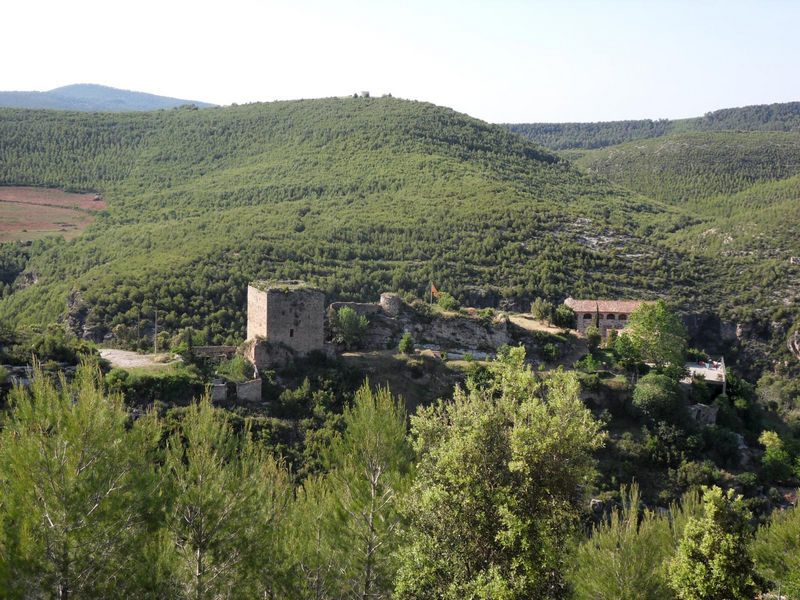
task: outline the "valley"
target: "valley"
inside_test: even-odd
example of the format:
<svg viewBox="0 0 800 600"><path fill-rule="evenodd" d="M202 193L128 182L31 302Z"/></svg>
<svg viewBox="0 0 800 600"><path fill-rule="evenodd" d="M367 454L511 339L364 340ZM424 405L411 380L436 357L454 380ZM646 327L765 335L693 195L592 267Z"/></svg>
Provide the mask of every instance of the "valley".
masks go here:
<svg viewBox="0 0 800 600"><path fill-rule="evenodd" d="M107 594L216 597L341 598L363 583L363 597L474 597L600 598L585 582L602 582L628 549L641 558L651 600L674 597L665 569L705 511L724 510L749 538L760 590L773 591L800 571L775 562L784 551L769 535L798 528L795 490L800 480L800 239L800 103L729 109L678 121L495 125L425 102L363 96L116 113L0 108L0 255L0 449L0 499L9 510L0 522L0 585L19 598L47 588L44 571L89 597ZM42 501L59 504L59 526L48 527ZM72 549L68 565L49 550L59 544ZM201 541L202 519L216 520L214 532ZM92 525L70 529L70 519L85 519Z"/></svg>

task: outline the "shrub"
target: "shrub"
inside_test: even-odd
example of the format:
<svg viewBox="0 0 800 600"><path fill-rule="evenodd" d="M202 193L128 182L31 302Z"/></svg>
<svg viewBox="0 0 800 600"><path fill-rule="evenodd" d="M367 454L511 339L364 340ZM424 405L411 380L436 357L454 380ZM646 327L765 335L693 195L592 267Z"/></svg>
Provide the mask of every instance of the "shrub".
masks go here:
<svg viewBox="0 0 800 600"><path fill-rule="evenodd" d="M586 333L587 344L590 352L594 352L600 345L602 341L602 337L599 330L596 326L592 325L587 328Z"/></svg>
<svg viewBox="0 0 800 600"><path fill-rule="evenodd" d="M439 292L437 298L437 305L444 310L449 311L454 311L459 308L459 304L457 300L450 294L446 292Z"/></svg>
<svg viewBox="0 0 800 600"><path fill-rule="evenodd" d="M406 332L402 337L399 343L398 348L401 353L406 354L410 354L414 352L415 348L414 341L412 336L410 332Z"/></svg>
<svg viewBox="0 0 800 600"><path fill-rule="evenodd" d="M653 421L666 420L672 422L680 421L685 415L685 409L682 390L677 382L664 375L652 373L641 378L639 382L634 389L633 396L633 406L648 419Z"/></svg>

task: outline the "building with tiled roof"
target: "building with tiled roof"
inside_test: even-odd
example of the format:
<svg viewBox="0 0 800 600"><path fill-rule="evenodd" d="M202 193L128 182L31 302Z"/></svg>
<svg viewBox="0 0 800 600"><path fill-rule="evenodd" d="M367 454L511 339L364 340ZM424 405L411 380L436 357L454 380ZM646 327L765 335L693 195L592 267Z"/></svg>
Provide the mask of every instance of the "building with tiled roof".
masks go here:
<svg viewBox="0 0 800 600"><path fill-rule="evenodd" d="M576 300L570 297L563 302L576 312L576 328L580 333L585 334L587 328L593 324L597 314L598 318L598 327L603 338L609 330L620 330L626 328L628 318L638 307L642 305L642 301L624 301L589 299Z"/></svg>

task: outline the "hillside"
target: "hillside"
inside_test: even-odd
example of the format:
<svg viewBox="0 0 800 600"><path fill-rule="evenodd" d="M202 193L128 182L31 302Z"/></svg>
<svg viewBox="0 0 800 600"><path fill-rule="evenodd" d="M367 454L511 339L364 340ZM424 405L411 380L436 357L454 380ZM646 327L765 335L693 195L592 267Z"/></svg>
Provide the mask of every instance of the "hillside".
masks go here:
<svg viewBox="0 0 800 600"><path fill-rule="evenodd" d="M182 105L193 104L199 107L211 107L211 104L189 100L180 99L92 84L77 84L60 87L46 92L28 91L0 91L0 107L9 107L35 109L49 109L83 111L109 111L113 112L130 111L142 111L173 108Z"/></svg>
<svg viewBox="0 0 800 600"><path fill-rule="evenodd" d="M107 206L81 236L70 242L48 241L0 246L0 281L5 281L0 317L25 325L42 325L61 318L79 333L96 337L120 324L131 325L158 306L160 326L172 332L191 325L209 343L236 343L244 337L243 312L246 283L254 279L304 279L324 289L327 298L373 300L384 290L425 296L431 282L461 298L474 287L494 290L484 302L524 310L537 295L560 303L565 297L666 298L687 312L712 311L723 317L770 323L778 310L775 299L793 297L798 269L787 260L716 256L688 242L681 232L713 229L716 216L696 211L665 193L653 199L621 187L507 131L444 108L391 98L345 98L201 109L185 107L168 111L92 114L0 109L0 151L10 159L0 165L1 184L40 186L102 193ZM796 134L787 133L777 151L793 156ZM764 181L774 175L758 166L747 181ZM763 283L755 288L744 288L739 277L744 274ZM777 167L776 178L791 171Z"/></svg>
<svg viewBox="0 0 800 600"><path fill-rule="evenodd" d="M627 233L630 221L667 229L679 217L673 210L582 174L558 157L495 126L431 105L394 99L345 99L288 102L197 110L94 115L14 110L0 111L0 150L10 158L0 169L3 184L38 185L101 192L108 207L77 240L35 251L0 308L1 315L26 323L43 323L65 315L67 295L76 290L91 308L86 320L108 327L133 320L138 305L156 303L166 312L164 327L208 326L210 339L241 339L244 284L253 278L304 278L322 287L330 298L374 299L381 290L407 290L422 295L431 281L458 294L464 285L499 286L509 296L585 294L634 295L630 281L644 275L646 267L620 261L616 253L644 251ZM614 252L596 252L599 245Z"/></svg>
<svg viewBox="0 0 800 600"><path fill-rule="evenodd" d="M506 128L533 141L553 150L584 149L595 149L675 133L721 131L797 131L800 127L800 102L791 102L723 109L707 113L702 117L683 119L636 120L587 123L537 123L503 124Z"/></svg>

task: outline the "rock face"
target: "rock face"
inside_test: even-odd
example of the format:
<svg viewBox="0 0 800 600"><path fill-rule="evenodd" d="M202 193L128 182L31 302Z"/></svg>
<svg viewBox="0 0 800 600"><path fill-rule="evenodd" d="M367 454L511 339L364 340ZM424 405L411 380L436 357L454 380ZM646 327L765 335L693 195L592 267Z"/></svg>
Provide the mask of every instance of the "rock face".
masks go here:
<svg viewBox="0 0 800 600"><path fill-rule="evenodd" d="M790 334L787 340L787 346L789 350L796 359L800 361L800 330L797 330Z"/></svg>
<svg viewBox="0 0 800 600"><path fill-rule="evenodd" d="M708 426L715 424L719 407L700 404L695 404L688 407L688 411L691 416L697 423Z"/></svg>
<svg viewBox="0 0 800 600"><path fill-rule="evenodd" d="M107 328L100 324L92 322L90 307L84 302L79 291L73 291L68 294L67 301L66 326L77 337L97 343L101 343L108 332Z"/></svg>
<svg viewBox="0 0 800 600"><path fill-rule="evenodd" d="M411 307L395 294L383 294L379 303L374 304L362 303L332 303L328 311L335 311L344 306L351 308L357 313L367 317L369 325L359 345L361 349L370 350L388 349L396 347L404 333L411 333L417 345L427 345L434 346L446 351L482 351L493 352L500 346L511 342L508 319L504 317L481 318L474 312L465 314L455 312L431 314L428 305L422 304ZM333 337L328 323L328 340Z"/></svg>

